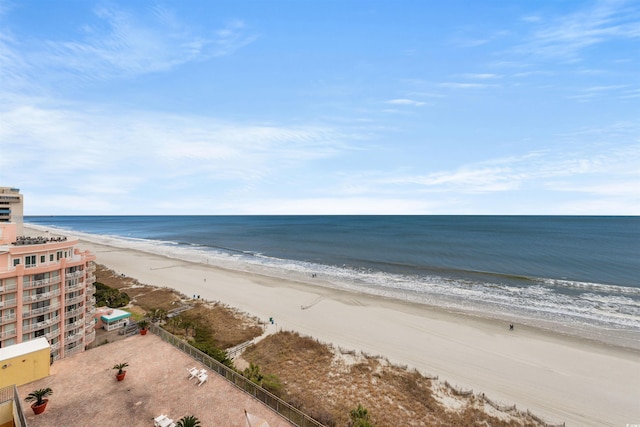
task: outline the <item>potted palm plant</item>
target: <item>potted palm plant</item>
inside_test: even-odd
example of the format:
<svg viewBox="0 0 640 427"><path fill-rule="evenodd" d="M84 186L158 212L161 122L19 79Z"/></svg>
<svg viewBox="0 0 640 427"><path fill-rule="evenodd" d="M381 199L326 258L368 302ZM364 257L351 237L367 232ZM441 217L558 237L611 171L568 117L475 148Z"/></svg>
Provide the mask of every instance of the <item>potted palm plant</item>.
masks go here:
<svg viewBox="0 0 640 427"><path fill-rule="evenodd" d="M116 377L118 381L122 381L125 377L126 373L127 372L123 369L129 366L128 363L124 362L114 365L113 369L119 371L116 373Z"/></svg>
<svg viewBox="0 0 640 427"><path fill-rule="evenodd" d="M192 415L188 415L190 416L185 416L178 420L176 424L176 427L197 427L201 426L200 421L198 418Z"/></svg>
<svg viewBox="0 0 640 427"><path fill-rule="evenodd" d="M27 395L24 401L30 402L34 401L31 407L35 414L41 414L45 410L48 400L46 397L50 396L53 392L51 388L44 388L42 389L35 390Z"/></svg>
<svg viewBox="0 0 640 427"><path fill-rule="evenodd" d="M140 334L142 335L146 335L148 329L149 323L146 319L142 319L144 320L141 320L137 323L139 328L140 328Z"/></svg>

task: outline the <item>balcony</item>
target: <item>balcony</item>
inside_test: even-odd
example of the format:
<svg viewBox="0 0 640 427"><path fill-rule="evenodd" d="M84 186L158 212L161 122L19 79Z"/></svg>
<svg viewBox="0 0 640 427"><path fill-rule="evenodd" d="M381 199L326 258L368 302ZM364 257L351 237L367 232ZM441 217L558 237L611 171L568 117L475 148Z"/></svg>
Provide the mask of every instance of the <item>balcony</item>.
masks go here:
<svg viewBox="0 0 640 427"><path fill-rule="evenodd" d="M30 332L35 330L39 330L51 325L51 324L56 323L60 320L59 315L58 317L54 317L41 322L35 323L25 326L23 326L23 332Z"/></svg>
<svg viewBox="0 0 640 427"><path fill-rule="evenodd" d="M65 305L68 305L80 302L82 302L85 300L85 296L84 295L80 295L75 297L69 298L65 298Z"/></svg>
<svg viewBox="0 0 640 427"><path fill-rule="evenodd" d="M0 317L0 324L5 324L16 320L16 315L14 314L9 314L11 315L7 315Z"/></svg>
<svg viewBox="0 0 640 427"><path fill-rule="evenodd" d="M88 344L94 341L95 341L96 336L96 332L94 331L90 333L85 335L85 344Z"/></svg>
<svg viewBox="0 0 640 427"><path fill-rule="evenodd" d="M88 310L86 312L87 315L90 316L94 315L96 311L95 307L93 306L89 306Z"/></svg>
<svg viewBox="0 0 640 427"><path fill-rule="evenodd" d="M60 348L60 344L61 343L57 342L53 344L50 344L50 347L52 352L58 350Z"/></svg>
<svg viewBox="0 0 640 427"><path fill-rule="evenodd" d="M68 344L81 340L84 336L84 332L79 332L81 333L70 334L72 335L65 336L65 343Z"/></svg>
<svg viewBox="0 0 640 427"><path fill-rule="evenodd" d="M65 357L73 355L78 353L82 351L83 350L83 346L81 345L76 345L76 346L68 348L65 347Z"/></svg>
<svg viewBox="0 0 640 427"><path fill-rule="evenodd" d="M50 341L54 338L61 336L60 335L60 330L58 329L55 330L45 334L44 336Z"/></svg>
<svg viewBox="0 0 640 427"><path fill-rule="evenodd" d="M6 285L2 288L4 288L2 292L7 291L12 291L17 289L17 284L13 283L15 284L7 285Z"/></svg>
<svg viewBox="0 0 640 427"><path fill-rule="evenodd" d="M84 312L84 307L81 307L70 311L66 311L65 314L65 319L67 319L76 316L81 316Z"/></svg>
<svg viewBox="0 0 640 427"><path fill-rule="evenodd" d="M96 267L94 263L92 263L86 267L85 270L88 273L92 273L96 271Z"/></svg>
<svg viewBox="0 0 640 427"><path fill-rule="evenodd" d="M0 301L0 308L7 308L16 307L17 305L17 303L15 299L10 299L12 300L8 300Z"/></svg>
<svg viewBox="0 0 640 427"><path fill-rule="evenodd" d="M29 283L25 284L23 284L23 289L27 289L34 288L51 285L59 284L61 281L60 277L54 277L56 278L51 278L39 280L35 280Z"/></svg>
<svg viewBox="0 0 640 427"><path fill-rule="evenodd" d="M66 280L75 278L79 278L84 277L85 272L81 270L70 273L65 273L65 278Z"/></svg>
<svg viewBox="0 0 640 427"><path fill-rule="evenodd" d="M53 290L53 291L37 294L25 297L23 297L23 302L37 301L49 299L56 296L60 295L60 290Z"/></svg>
<svg viewBox="0 0 640 427"><path fill-rule="evenodd" d="M4 340L9 338L14 337L17 335L17 330L13 329L14 330L5 331L1 333L0 334L0 339Z"/></svg>
<svg viewBox="0 0 640 427"><path fill-rule="evenodd" d="M84 326L84 319L80 319L73 323L68 324L70 323L65 324L65 332L69 332L70 331Z"/></svg>
<svg viewBox="0 0 640 427"><path fill-rule="evenodd" d="M34 317L34 316L49 313L54 311L60 308L60 304L58 303L56 304L52 304L48 306L30 310L28 311L23 312L22 318L23 316L23 318Z"/></svg>
<svg viewBox="0 0 640 427"><path fill-rule="evenodd" d="M90 305L95 305L96 301L96 298L94 297L92 297L87 299L87 304Z"/></svg>
<svg viewBox="0 0 640 427"><path fill-rule="evenodd" d="M94 275L89 275L88 277L87 275L86 282L88 283L92 283L96 281L96 276Z"/></svg>

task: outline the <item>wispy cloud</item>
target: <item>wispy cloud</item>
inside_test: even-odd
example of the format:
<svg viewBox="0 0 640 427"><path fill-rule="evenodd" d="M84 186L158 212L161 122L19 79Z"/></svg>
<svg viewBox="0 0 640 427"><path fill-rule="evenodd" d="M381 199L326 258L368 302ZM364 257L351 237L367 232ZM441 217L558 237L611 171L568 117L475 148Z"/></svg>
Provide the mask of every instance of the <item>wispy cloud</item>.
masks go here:
<svg viewBox="0 0 640 427"><path fill-rule="evenodd" d="M437 85L444 88L455 89L481 89L486 88L490 86L489 84L480 83L458 82L442 82Z"/></svg>
<svg viewBox="0 0 640 427"><path fill-rule="evenodd" d="M518 50L522 53L558 58L570 61L578 60L582 51L589 47L617 39L635 39L640 38L640 13L633 2L614 0L604 0L577 12L551 21L540 19L533 21L535 27L529 41L519 46Z"/></svg>
<svg viewBox="0 0 640 427"><path fill-rule="evenodd" d="M638 181L640 174L636 166L640 161L640 145L636 144L629 147L601 146L591 145L578 152L559 150L538 151L519 156L501 158L461 166L452 170L438 171L420 175L410 175L402 174L381 178L380 183L401 188L409 185L427 192L438 193L481 194L512 191L524 188L535 188L559 192L568 191L581 185L585 182L593 181L594 186L584 186L582 192L589 192L595 195L604 195L607 188L616 189L608 196L624 196L638 199Z"/></svg>
<svg viewBox="0 0 640 427"><path fill-rule="evenodd" d="M18 105L0 110L0 146L3 152L12 152L11 162L3 155L0 160L0 169L21 182L32 182L30 165L37 168L39 176L47 176L52 181L65 181L72 176L83 175L89 177L102 176L101 182L108 181L107 176L113 181L140 182L142 176L146 182L165 182L173 177L200 178L210 182L233 179L240 183L283 173L288 168L296 168L308 161L332 157L351 149L345 141L347 136L329 127L313 126L294 126L283 124L260 125L225 122L206 117L152 113L103 111L83 112L79 105L71 109L49 108Z"/></svg>
<svg viewBox="0 0 640 427"><path fill-rule="evenodd" d="M421 106L425 105L425 102L418 101L410 99L402 98L400 99L394 99L386 101L386 103L394 105L416 106Z"/></svg>
<svg viewBox="0 0 640 427"><path fill-rule="evenodd" d="M484 80L490 80L502 78L504 76L500 75L491 73L466 73L468 74L463 74L459 76L467 79Z"/></svg>
<svg viewBox="0 0 640 427"><path fill-rule="evenodd" d="M188 25L183 24L166 9L157 8L144 19L117 8L103 6L94 10L99 24L84 24L82 38L71 40L38 40L43 49L32 46L23 57L20 71L35 76L57 75L61 77L68 74L81 79L102 79L134 76L166 70L189 62L206 60L214 57L228 55L256 40L257 36L248 33L243 21L232 21L213 31L196 33ZM23 43L4 36L4 49L0 44L0 67L15 67L15 53L23 49Z"/></svg>

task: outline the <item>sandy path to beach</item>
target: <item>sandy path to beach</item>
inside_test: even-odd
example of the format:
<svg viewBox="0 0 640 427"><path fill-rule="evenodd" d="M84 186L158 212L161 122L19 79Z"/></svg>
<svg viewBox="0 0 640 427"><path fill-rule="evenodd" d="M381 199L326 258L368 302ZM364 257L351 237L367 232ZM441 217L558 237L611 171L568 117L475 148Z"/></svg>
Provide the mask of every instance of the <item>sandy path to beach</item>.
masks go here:
<svg viewBox="0 0 640 427"><path fill-rule="evenodd" d="M255 274L225 270L204 264L191 263L133 250L82 242L79 247L89 249L97 255L97 262L146 284L171 287L189 296L198 295L203 299L220 301L266 320L272 316L276 324L270 328L293 330L348 349L353 349L387 357L391 362L417 368L423 373L434 375L464 389L472 389L504 404L516 404L519 409L528 409L552 423L566 422L568 426L624 426L629 423L640 423L640 354L635 351L567 337L519 325L512 333L504 323L376 297L327 289L297 281L278 279ZM322 280L309 278L310 283Z"/></svg>

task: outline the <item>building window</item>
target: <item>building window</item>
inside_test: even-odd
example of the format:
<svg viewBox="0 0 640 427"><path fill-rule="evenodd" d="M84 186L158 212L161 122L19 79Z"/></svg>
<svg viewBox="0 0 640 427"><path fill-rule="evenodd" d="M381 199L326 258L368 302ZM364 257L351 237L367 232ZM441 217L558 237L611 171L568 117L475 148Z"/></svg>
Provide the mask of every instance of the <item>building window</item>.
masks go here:
<svg viewBox="0 0 640 427"><path fill-rule="evenodd" d="M62 257L62 251L58 251L56 254L56 260L60 260Z"/></svg>
<svg viewBox="0 0 640 427"><path fill-rule="evenodd" d="M50 254L50 261L53 262L54 260L54 255L52 254Z"/></svg>
<svg viewBox="0 0 640 427"><path fill-rule="evenodd" d="M14 259L13 262L13 266L15 267L19 265L20 263L20 259Z"/></svg>
<svg viewBox="0 0 640 427"><path fill-rule="evenodd" d="M40 263L45 263L46 257L45 255L41 255L40 259Z"/></svg>
<svg viewBox="0 0 640 427"><path fill-rule="evenodd" d="M34 255L28 255L30 256L25 256L25 264L26 268L35 267L36 265L36 256Z"/></svg>

